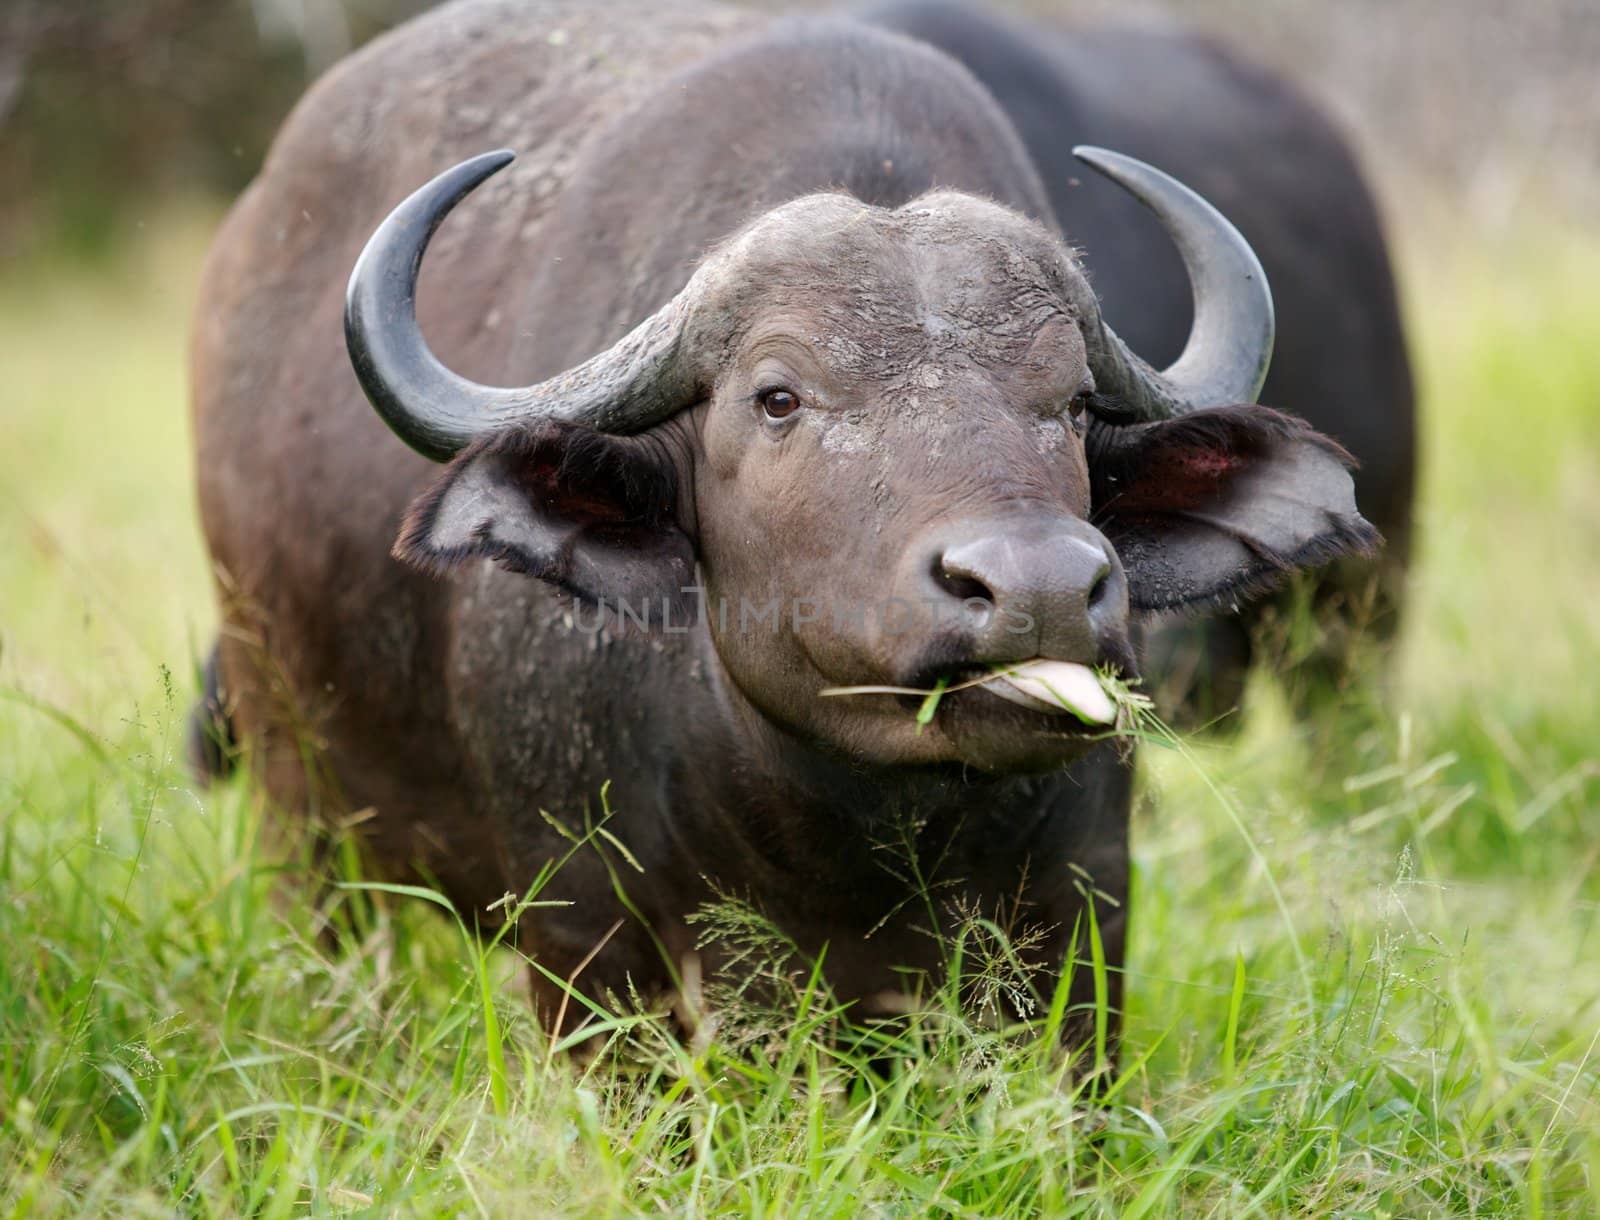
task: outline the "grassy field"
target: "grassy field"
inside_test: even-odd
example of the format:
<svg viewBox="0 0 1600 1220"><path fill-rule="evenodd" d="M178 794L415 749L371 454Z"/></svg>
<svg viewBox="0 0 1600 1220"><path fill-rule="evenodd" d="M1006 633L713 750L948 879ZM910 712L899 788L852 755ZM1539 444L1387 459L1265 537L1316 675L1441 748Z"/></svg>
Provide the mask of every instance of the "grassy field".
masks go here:
<svg viewBox="0 0 1600 1220"><path fill-rule="evenodd" d="M1486 247L1441 229L1408 246L1408 303L1426 395L1423 533L1412 614L1390 704L1334 757L1292 725L1266 687L1234 742L1146 753L1135 853L1127 1034L1116 1076L1072 1077L1047 1053L1049 1012L1033 1031L1001 1037L937 1003L892 1049L886 1073L861 1069L866 1050L827 1040L828 998L807 989L786 1014L732 1013L714 1038L679 1046L652 1020L625 1021L585 1060L560 1055L530 1022L516 963L479 949L423 897L386 894L364 953L331 956L315 939L304 893L284 888L248 783L200 793L180 766L181 725L214 616L193 511L182 366L186 314L209 217L154 219L135 250L111 269L20 268L0 288L0 1113L0 1199L11 1214L202 1215L899 1214L903 1215L1600 1214L1600 506L1600 239L1532 230L1514 246Z"/></svg>

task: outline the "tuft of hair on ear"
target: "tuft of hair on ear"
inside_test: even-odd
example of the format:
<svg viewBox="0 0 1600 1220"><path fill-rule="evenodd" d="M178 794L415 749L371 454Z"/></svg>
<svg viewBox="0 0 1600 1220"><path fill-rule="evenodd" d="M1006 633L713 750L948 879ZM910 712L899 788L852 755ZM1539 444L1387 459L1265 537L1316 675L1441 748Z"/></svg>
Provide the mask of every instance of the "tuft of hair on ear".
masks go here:
<svg viewBox="0 0 1600 1220"><path fill-rule="evenodd" d="M519 496L534 504L558 510L568 520L604 537L654 527L673 516L677 498L677 477L671 463L663 460L658 450L638 438L612 435L563 421L545 419L510 424L479 437L449 461L440 477L409 506L391 554L431 576L447 575L469 559L489 558L509 569L540 578L561 580L545 563L532 561L527 552L494 537L489 509L495 496ZM440 536L440 512L466 479L478 479L486 511L466 535Z"/></svg>
<svg viewBox="0 0 1600 1220"><path fill-rule="evenodd" d="M1361 516L1350 519L1331 519L1327 524L1327 531L1291 551L1274 550L1256 541L1250 546L1256 562L1251 569L1237 574L1226 587L1200 591L1177 600L1147 600L1134 595L1130 580L1130 608L1141 614L1172 614L1182 621L1222 611L1237 611L1239 607L1279 591L1296 573L1312 570L1346 557L1372 555L1384 545L1383 535Z"/></svg>

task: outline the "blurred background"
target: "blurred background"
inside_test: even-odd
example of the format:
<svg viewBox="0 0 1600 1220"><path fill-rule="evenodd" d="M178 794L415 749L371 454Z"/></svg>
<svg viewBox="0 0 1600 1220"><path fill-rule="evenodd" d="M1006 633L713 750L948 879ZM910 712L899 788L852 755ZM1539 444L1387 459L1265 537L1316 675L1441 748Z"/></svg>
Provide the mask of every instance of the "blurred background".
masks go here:
<svg viewBox="0 0 1600 1220"><path fill-rule="evenodd" d="M225 199L250 179L282 115L310 80L365 39L427 6L424 0L8 0L0 14L0 257L12 257L45 243L96 253L115 245L158 198L198 194ZM1182 20L1216 33L1285 71L1330 108L1359 143L1392 206L1404 210L1413 190L1436 191L1479 227L1497 231L1536 210L1592 221L1600 212L1600 10L1594 0L1544 0L1516 6L1489 0L1351 0L1335 5L1302 0L1214 0L1048 3L1015 1L1009 7L1047 15L1096 16L1143 22Z"/></svg>

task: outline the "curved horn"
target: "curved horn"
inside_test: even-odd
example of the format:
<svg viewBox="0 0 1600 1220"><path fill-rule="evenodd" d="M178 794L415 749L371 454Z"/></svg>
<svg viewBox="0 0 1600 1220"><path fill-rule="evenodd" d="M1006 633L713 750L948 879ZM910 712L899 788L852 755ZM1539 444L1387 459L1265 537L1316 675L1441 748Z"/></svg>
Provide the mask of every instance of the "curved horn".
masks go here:
<svg viewBox="0 0 1600 1220"><path fill-rule="evenodd" d="M680 409L690 388L679 352L688 310L687 289L611 347L576 367L530 387L504 388L481 385L452 372L433 355L419 329L415 310L418 273L429 241L448 213L471 191L514 159L514 153L503 150L476 156L437 176L395 208L369 239L352 272L346 296L345 330L348 353L365 394L390 428L413 449L435 461L447 461L479 433L516 420L537 417L557 418L610 432L637 432Z"/></svg>
<svg viewBox="0 0 1600 1220"><path fill-rule="evenodd" d="M1154 213L1179 250L1193 289L1194 322L1183 353L1160 374L1152 370L1101 321L1101 344L1091 343L1092 366L1102 389L1120 398L1130 417L1147 420L1168 418L1199 407L1256 402L1270 362L1276 330L1271 292L1259 260L1238 230L1201 196L1172 177L1134 158L1094 146L1074 147L1074 156L1124 188Z"/></svg>

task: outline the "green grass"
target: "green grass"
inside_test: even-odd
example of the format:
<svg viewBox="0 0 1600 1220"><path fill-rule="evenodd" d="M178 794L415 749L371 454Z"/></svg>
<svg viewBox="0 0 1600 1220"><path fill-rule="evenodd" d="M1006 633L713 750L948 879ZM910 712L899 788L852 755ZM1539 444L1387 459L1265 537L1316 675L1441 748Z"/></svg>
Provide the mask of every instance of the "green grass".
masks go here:
<svg viewBox="0 0 1600 1220"><path fill-rule="evenodd" d="M12 1214L218 1215L686 1213L1560 1215L1600 1213L1600 695L1600 240L1549 232L1489 250L1441 232L1418 244L1408 280L1427 406L1422 546L1408 636L1389 701L1334 754L1288 720L1266 686L1234 741L1147 752L1136 834L1127 1030L1117 1075L1070 1074L1046 1049L1059 1007L1007 1035L968 1021L942 996L887 1047L831 1039L833 1005L813 982L772 1011L729 1002L716 1032L683 1046L651 1019L621 1020L568 1056L534 1028L510 954L483 950L425 897L381 890L363 952L332 956L316 939L308 894L279 883L295 855L272 847L248 783L197 793L178 762L180 729L213 615L191 499L181 341L206 222L192 217L156 223L136 253L108 272L23 268L0 285L4 362L0 463L0 1192ZM769 942L749 913L719 910L712 927L763 955ZM997 939L975 926L966 954L998 955ZM1080 969L1098 968L1086 929Z"/></svg>

